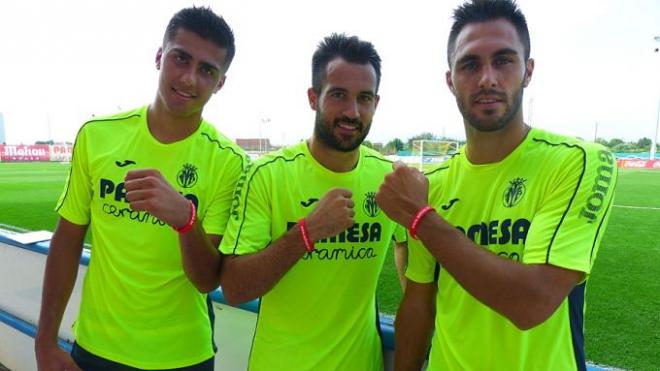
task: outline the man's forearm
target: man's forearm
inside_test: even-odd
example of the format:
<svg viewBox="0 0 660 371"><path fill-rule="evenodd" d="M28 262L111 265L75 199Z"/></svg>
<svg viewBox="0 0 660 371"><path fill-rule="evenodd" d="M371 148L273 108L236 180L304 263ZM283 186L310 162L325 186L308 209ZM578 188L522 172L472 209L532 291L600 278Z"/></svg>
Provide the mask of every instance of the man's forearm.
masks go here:
<svg viewBox="0 0 660 371"><path fill-rule="evenodd" d="M581 278L581 273L547 265L528 265L502 258L475 244L435 213L431 213L423 219L417 234L425 246L441 265L463 288L480 301L511 320L514 324L522 329L530 328L547 319Z"/></svg>
<svg viewBox="0 0 660 371"><path fill-rule="evenodd" d="M44 274L41 308L37 334L35 338L36 345L56 345L57 337L62 318L76 281L84 235L84 227L78 226L72 226L83 228L81 233L62 233L60 229L70 229L72 225L61 226L69 222L61 221L59 226L51 241Z"/></svg>
<svg viewBox="0 0 660 371"><path fill-rule="evenodd" d="M417 371L421 369L426 357L430 344L431 337L433 333L435 313L435 291L434 287L435 283L428 285L421 285L411 281L398 311L395 322L395 355L394 359L395 367L395 371ZM412 295L409 294L409 290L418 291ZM407 299L405 295L409 296Z"/></svg>
<svg viewBox="0 0 660 371"><path fill-rule="evenodd" d="M204 230L201 222L197 221L193 226L193 230L188 232L179 234L180 247L184 271L189 279L200 292L209 292L218 287L220 278L221 256L217 248L219 244L221 237L216 235L207 235Z"/></svg>
<svg viewBox="0 0 660 371"><path fill-rule="evenodd" d="M238 256L224 256L220 275L223 293L230 304L235 305L261 297L273 287L306 252L301 233L299 228L292 228L276 241L266 248L253 254Z"/></svg>

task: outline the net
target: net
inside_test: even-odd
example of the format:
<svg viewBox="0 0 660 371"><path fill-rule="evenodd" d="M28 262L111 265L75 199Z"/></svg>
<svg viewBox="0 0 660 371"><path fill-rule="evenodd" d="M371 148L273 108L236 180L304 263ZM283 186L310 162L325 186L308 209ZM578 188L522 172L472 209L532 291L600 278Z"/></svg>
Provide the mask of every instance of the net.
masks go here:
<svg viewBox="0 0 660 371"><path fill-rule="evenodd" d="M450 156L458 151L459 145L458 141L436 140L413 140L411 148L411 155L419 158L417 165L420 170L424 170L424 169L442 162L449 158Z"/></svg>

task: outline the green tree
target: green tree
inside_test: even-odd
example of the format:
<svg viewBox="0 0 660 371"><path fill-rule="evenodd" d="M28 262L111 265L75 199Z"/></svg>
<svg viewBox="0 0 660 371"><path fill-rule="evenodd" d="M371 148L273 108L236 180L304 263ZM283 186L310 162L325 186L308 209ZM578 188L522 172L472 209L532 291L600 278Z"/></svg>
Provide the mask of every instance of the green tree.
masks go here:
<svg viewBox="0 0 660 371"><path fill-rule="evenodd" d="M637 141L637 147L642 150L646 150L648 148L650 149L652 142L650 138L643 137Z"/></svg>
<svg viewBox="0 0 660 371"><path fill-rule="evenodd" d="M428 132L423 132L412 137L407 141L408 148L412 148L412 145L413 141L418 140L439 140L439 136L438 138L435 134Z"/></svg>
<svg viewBox="0 0 660 371"><path fill-rule="evenodd" d="M597 138L595 142L602 145L606 147L610 147L609 142L606 140L602 138Z"/></svg>
<svg viewBox="0 0 660 371"><path fill-rule="evenodd" d="M397 138L394 138L385 145L383 152L386 154L395 154L396 152L404 149L404 143L401 139Z"/></svg>
<svg viewBox="0 0 660 371"><path fill-rule="evenodd" d="M608 148L614 149L615 147L624 143L624 141L618 138L613 138L615 139L611 139L607 145Z"/></svg>

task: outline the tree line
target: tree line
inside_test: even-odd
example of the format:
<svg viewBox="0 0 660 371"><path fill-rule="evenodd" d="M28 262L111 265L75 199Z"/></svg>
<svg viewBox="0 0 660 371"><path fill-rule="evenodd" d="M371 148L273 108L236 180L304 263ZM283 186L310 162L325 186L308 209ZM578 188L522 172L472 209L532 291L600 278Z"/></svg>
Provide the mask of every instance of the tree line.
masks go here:
<svg viewBox="0 0 660 371"><path fill-rule="evenodd" d="M626 152L630 153L649 152L651 147L652 141L650 138L644 137L634 142L635 141L626 142L621 139L617 138L612 139L608 141L608 140L601 138L597 138L596 142L604 146L609 148L613 152ZM658 149L658 145L656 143L656 150Z"/></svg>
<svg viewBox="0 0 660 371"><path fill-rule="evenodd" d="M456 141L462 146L466 141L445 137L439 136L429 132L424 132L413 136L405 141L399 138L394 138L385 144L381 143L373 143L367 140L364 141L363 144L378 151L383 154L388 155L395 154L400 151L411 151L413 141L418 140L437 140ZM650 138L644 137L638 140L626 142L622 139L616 138L609 140L602 138L597 138L596 142L608 148L613 152L623 152L634 153L649 152L652 142ZM656 145L656 149L660 152L660 146Z"/></svg>

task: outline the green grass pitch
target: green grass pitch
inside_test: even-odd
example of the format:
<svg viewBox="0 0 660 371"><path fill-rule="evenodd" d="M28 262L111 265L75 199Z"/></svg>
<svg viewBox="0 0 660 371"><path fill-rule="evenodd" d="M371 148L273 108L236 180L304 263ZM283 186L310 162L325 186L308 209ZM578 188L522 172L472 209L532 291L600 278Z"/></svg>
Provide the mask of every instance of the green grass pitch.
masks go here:
<svg viewBox="0 0 660 371"><path fill-rule="evenodd" d="M646 170L621 170L612 215L597 258L587 289L587 310L585 320L586 357L592 362L626 369L641 370L657 370L660 363L660 343L660 171ZM54 163L0 163L0 223L32 230L53 230L58 217L53 210L61 191L69 169L68 164ZM380 280L378 294L380 310L386 313L394 313L401 298L401 293L390 249Z"/></svg>

